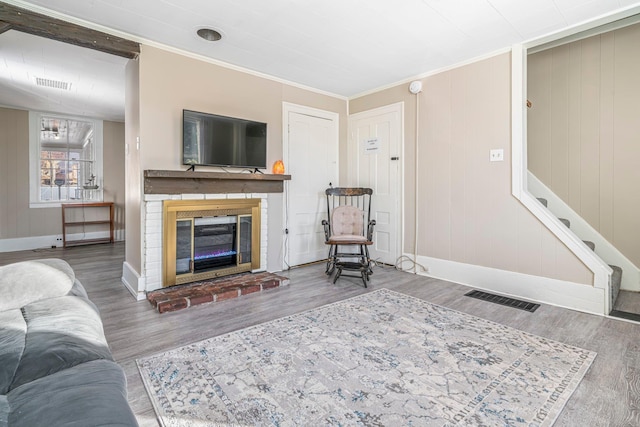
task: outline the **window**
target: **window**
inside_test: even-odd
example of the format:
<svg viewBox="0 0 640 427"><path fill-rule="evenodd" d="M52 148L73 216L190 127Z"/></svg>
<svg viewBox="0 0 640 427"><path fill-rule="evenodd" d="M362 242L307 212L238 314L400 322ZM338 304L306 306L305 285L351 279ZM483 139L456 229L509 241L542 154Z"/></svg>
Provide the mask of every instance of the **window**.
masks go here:
<svg viewBox="0 0 640 427"><path fill-rule="evenodd" d="M51 114L30 112L30 169L31 207L51 207L66 203L93 201L102 201L102 121L84 118L62 116Z"/></svg>

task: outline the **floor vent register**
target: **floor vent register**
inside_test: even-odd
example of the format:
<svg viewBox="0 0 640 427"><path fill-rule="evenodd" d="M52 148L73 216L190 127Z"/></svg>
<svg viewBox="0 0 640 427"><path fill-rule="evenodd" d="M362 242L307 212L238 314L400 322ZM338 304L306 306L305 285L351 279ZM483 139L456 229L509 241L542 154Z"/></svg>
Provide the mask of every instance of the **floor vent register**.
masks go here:
<svg viewBox="0 0 640 427"><path fill-rule="evenodd" d="M530 312L535 312L540 305L538 304L520 300L502 296L481 291L475 290L464 294L467 296L486 301L523 310Z"/></svg>

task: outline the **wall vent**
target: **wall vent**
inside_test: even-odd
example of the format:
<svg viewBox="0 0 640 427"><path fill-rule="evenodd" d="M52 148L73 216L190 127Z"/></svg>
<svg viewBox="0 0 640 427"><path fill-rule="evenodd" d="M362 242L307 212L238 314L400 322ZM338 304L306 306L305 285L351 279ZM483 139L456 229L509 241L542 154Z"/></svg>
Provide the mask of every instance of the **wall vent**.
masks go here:
<svg viewBox="0 0 640 427"><path fill-rule="evenodd" d="M71 90L72 83L56 80L48 79L46 78L36 77L36 86L58 89L67 91Z"/></svg>

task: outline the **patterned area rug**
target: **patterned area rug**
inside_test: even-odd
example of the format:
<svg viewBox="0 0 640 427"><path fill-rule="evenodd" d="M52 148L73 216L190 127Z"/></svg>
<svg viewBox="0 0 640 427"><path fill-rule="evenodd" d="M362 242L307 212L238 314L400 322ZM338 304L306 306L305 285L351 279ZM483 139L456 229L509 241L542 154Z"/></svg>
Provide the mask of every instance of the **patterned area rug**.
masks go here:
<svg viewBox="0 0 640 427"><path fill-rule="evenodd" d="M165 426L292 426L297 425L432 426L548 426L552 424L594 360L595 353L540 337L385 289L220 336L138 360L139 369L160 421Z"/></svg>

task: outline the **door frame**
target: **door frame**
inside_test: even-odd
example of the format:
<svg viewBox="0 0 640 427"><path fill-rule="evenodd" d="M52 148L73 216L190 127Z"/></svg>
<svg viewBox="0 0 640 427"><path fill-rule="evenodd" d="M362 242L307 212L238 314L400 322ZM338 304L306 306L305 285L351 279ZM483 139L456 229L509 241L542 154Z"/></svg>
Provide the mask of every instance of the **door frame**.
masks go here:
<svg viewBox="0 0 640 427"><path fill-rule="evenodd" d="M336 181L333 185L338 187L340 174L340 137L339 139L340 132L339 113L287 102L282 102L282 116L283 120L282 133L282 159L286 168L289 163L289 113L295 113L320 118L332 121L335 125L335 132L334 136L336 143L336 154L335 152L337 174ZM290 267L287 241L288 241L287 231L289 226L288 220L289 216L289 182L285 180L284 185L283 203L282 210L283 214L282 223L284 227L282 231L283 235L281 250L282 256L282 269L286 270Z"/></svg>
<svg viewBox="0 0 640 427"><path fill-rule="evenodd" d="M354 136L352 123L356 120L382 114L393 113L398 113L400 118L398 124L399 134L400 154L399 177L396 190L397 198L395 202L398 212L394 227L398 235L396 260L404 254L404 246L405 224L404 218L405 206L406 201L404 196L405 180L405 130L404 101L398 102L348 115L348 133L349 137L348 158L354 160L357 155L358 145L358 141L354 141ZM347 171L348 182L353 184L357 178L354 171Z"/></svg>

